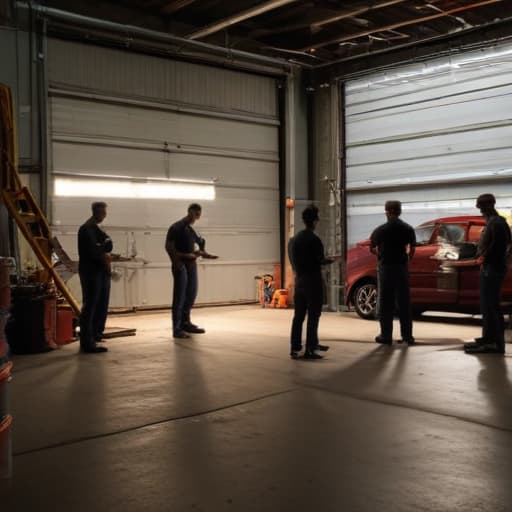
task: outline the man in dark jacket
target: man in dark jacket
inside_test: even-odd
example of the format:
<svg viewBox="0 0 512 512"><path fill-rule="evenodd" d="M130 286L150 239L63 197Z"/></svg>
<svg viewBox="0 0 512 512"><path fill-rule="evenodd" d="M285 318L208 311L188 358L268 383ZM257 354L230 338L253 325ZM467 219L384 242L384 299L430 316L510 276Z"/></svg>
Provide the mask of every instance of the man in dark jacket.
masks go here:
<svg viewBox="0 0 512 512"><path fill-rule="evenodd" d="M96 345L102 338L108 312L110 289L112 253L113 246L112 241L108 236L99 226L106 216L107 212L107 205L103 202L93 202L92 207L92 216L78 229L79 274L82 290L82 309L80 317L80 347L82 352L89 353L100 353L107 352L108 348Z"/></svg>
<svg viewBox="0 0 512 512"><path fill-rule="evenodd" d="M482 337L476 339L474 343L465 344L465 353L494 353L505 354L504 327L504 319L500 307L500 293L508 268L508 255L510 250L511 238L510 229L505 219L499 215L495 208L495 197L491 194L482 194L477 199L476 205L486 219L486 226L482 232L478 246L477 254L480 265L480 304L483 324L482 331Z"/></svg>
<svg viewBox="0 0 512 512"><path fill-rule="evenodd" d="M205 240L196 233L192 226L201 216L202 210L200 204L194 203L188 207L187 216L171 225L166 236L165 249L172 263L173 285L173 299L172 312L173 338L183 339L190 338L189 333L205 333L204 329L192 323L190 318L190 314L196 298L198 286L197 269L196 261L198 257L213 259L218 257L205 252Z"/></svg>
<svg viewBox="0 0 512 512"><path fill-rule="evenodd" d="M302 328L305 317L308 316L304 359L322 359L321 355L316 353L317 349L325 351L330 347L319 344L318 335L318 326L323 304L324 288L321 266L327 264L332 263L334 259L325 257L322 241L314 232L319 221L318 208L312 204L302 211L302 218L306 228L301 231L289 242L289 255L292 266L295 273L294 314L291 331L291 359L297 359L302 348Z"/></svg>
<svg viewBox="0 0 512 512"><path fill-rule="evenodd" d="M402 210L400 201L386 201L385 208L387 222L376 228L371 235L370 242L370 249L378 258L378 308L381 333L374 339L378 343L392 345L393 319L396 304L398 308L402 341L412 345L415 341L412 335L412 318L410 300L408 262L414 256L416 241L414 229L399 218Z"/></svg>

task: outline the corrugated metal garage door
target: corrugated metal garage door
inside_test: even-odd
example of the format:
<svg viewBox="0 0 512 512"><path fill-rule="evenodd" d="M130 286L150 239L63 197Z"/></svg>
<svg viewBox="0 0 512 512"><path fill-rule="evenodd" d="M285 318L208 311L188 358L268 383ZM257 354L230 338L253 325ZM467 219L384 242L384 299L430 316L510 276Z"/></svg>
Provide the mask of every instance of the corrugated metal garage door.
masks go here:
<svg viewBox="0 0 512 512"><path fill-rule="evenodd" d="M49 114L51 141L51 166L53 177L66 176L81 180L86 176L202 180L217 179L215 201L200 201L204 213L196 229L206 238L208 251L221 255L218 261L200 263L200 288L197 303L222 303L255 299L255 274L272 270L272 264L279 261L278 162L278 114L275 79L57 40L49 40L48 69L50 91ZM170 264L164 249L164 241L168 226L185 215L187 206L194 200L119 199L107 199L109 207L105 228L114 239L116 252L129 256L135 247L138 256L150 262L144 265L136 262L117 266L123 277L114 284L111 303L112 307L168 306L171 301L171 281ZM76 257L76 230L89 215L91 198L52 197L52 220L55 231L72 257ZM74 279L69 285L80 295L78 280Z"/></svg>
<svg viewBox="0 0 512 512"><path fill-rule="evenodd" d="M481 50L370 75L346 84L347 203L349 245L368 237L373 228L384 221L383 204L388 199L398 199L404 203L403 219L414 225L444 215L477 214L475 199L481 192L491 192L497 196L499 209L509 214L512 207L511 159L512 133L511 107L512 103L512 46Z"/></svg>

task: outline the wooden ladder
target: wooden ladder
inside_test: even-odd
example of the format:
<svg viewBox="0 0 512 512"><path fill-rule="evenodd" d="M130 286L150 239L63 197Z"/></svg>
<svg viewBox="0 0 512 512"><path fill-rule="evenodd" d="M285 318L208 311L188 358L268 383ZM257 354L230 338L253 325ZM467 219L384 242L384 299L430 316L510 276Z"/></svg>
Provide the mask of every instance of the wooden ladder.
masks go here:
<svg viewBox="0 0 512 512"><path fill-rule="evenodd" d="M49 282L53 279L54 284L64 297L76 316L80 316L80 308L76 300L54 267L51 260L52 248L51 241L52 237L50 228L46 218L29 189L23 185L17 171L17 150L11 91L7 86L0 83L0 172L1 200L5 205L12 219L16 221L18 227L31 247L45 271L45 281Z"/></svg>

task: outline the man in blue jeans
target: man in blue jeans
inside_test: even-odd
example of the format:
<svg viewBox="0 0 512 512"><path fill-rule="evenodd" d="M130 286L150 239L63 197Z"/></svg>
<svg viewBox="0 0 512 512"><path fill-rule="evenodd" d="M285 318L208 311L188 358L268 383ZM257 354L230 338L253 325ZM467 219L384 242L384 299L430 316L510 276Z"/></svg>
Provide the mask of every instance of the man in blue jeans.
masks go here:
<svg viewBox="0 0 512 512"><path fill-rule="evenodd" d="M481 234L478 246L477 255L480 265L480 305L483 325L482 330L482 336L472 343L465 343L465 352L471 354L486 353L505 354L504 329L504 319L500 307L500 293L508 268L508 257L510 249L511 239L510 229L505 219L499 215L495 208L496 198L491 194L482 194L477 199L476 205L486 219L486 226Z"/></svg>
<svg viewBox="0 0 512 512"><path fill-rule="evenodd" d="M185 339L190 337L188 333L204 333L205 330L192 323L190 319L190 313L197 295L198 284L196 259L200 257L214 259L218 257L205 252L205 240L196 233L192 226L201 216L202 210L200 204L194 203L188 207L187 216L171 225L167 234L165 248L170 258L172 264L173 284L173 303L172 308L173 338Z"/></svg>

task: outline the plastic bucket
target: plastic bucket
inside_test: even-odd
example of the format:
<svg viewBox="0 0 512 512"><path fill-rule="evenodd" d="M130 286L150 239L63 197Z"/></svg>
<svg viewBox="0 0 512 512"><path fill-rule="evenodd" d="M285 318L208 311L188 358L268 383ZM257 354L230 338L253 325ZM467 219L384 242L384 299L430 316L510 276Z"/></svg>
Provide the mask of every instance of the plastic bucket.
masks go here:
<svg viewBox="0 0 512 512"><path fill-rule="evenodd" d="M44 335L46 343L49 348L57 348L56 340L57 332L56 328L57 320L57 301L55 296L49 296L44 299Z"/></svg>
<svg viewBox="0 0 512 512"><path fill-rule="evenodd" d="M0 479L10 478L12 475L12 464L11 437L12 417L8 415L0 421Z"/></svg>
<svg viewBox="0 0 512 512"><path fill-rule="evenodd" d="M57 344L60 345L66 344L74 341L73 328L73 311L65 309L57 309L56 341Z"/></svg>

